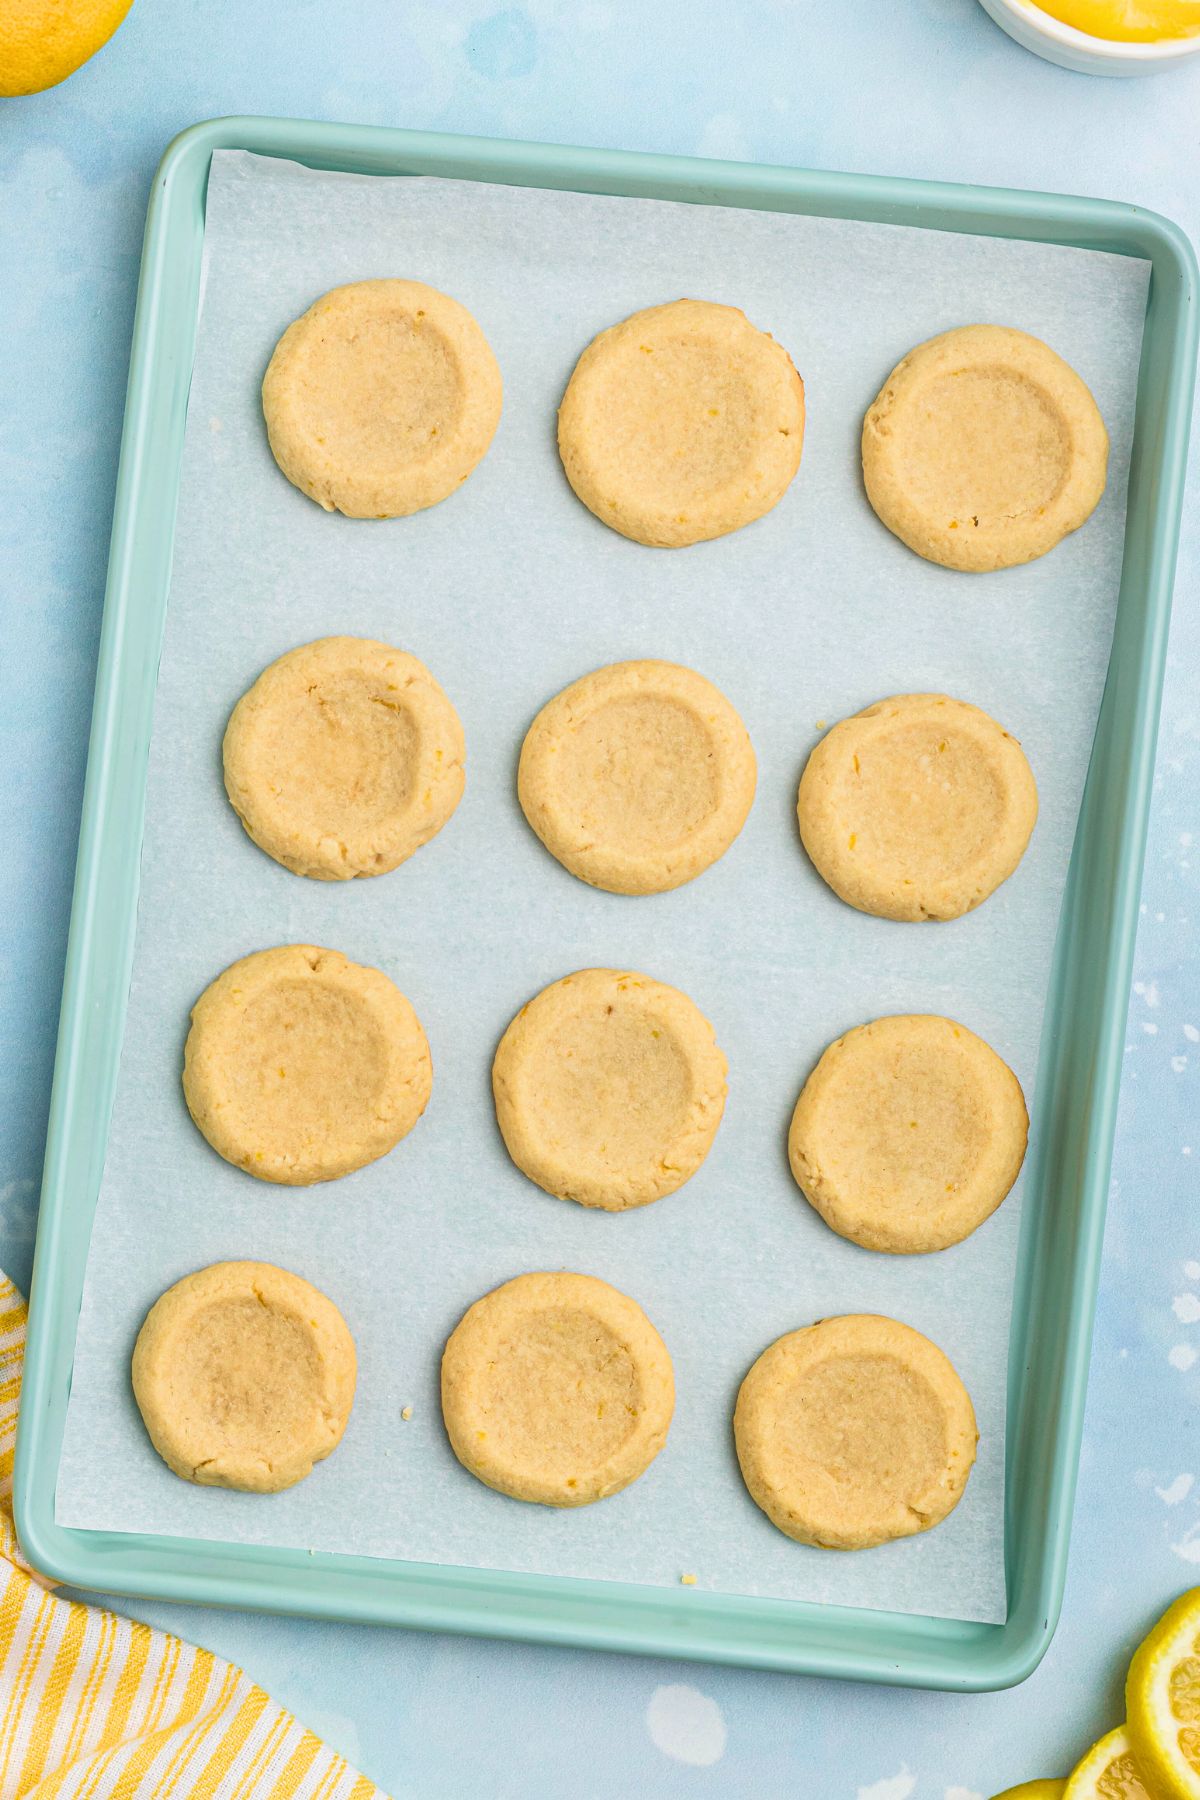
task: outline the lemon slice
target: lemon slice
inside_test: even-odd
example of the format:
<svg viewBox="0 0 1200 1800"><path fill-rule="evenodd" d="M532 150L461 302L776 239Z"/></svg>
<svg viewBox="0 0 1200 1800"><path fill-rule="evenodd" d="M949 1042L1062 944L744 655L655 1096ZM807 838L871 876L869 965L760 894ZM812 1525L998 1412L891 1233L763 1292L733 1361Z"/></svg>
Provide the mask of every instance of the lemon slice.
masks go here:
<svg viewBox="0 0 1200 1800"><path fill-rule="evenodd" d="M1129 1738L1148 1779L1175 1800L1200 1800L1200 1591L1200 1587L1183 1594L1159 1621L1135 1653L1126 1683Z"/></svg>
<svg viewBox="0 0 1200 1800"><path fill-rule="evenodd" d="M1158 1800L1157 1790L1144 1785L1134 1759L1126 1726L1122 1725L1111 1731L1094 1744L1067 1779L1063 1800Z"/></svg>
<svg viewBox="0 0 1200 1800"><path fill-rule="evenodd" d="M1066 1780L1054 1778L1041 1778L1028 1781L1009 1788L994 1796L992 1800L1062 1800L1066 1789Z"/></svg>

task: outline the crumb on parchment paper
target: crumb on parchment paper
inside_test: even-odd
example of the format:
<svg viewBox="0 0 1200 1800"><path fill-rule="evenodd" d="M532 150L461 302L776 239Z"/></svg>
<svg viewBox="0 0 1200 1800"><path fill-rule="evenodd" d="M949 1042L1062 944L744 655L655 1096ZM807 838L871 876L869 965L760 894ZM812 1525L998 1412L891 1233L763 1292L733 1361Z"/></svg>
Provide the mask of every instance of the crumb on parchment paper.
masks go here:
<svg viewBox="0 0 1200 1800"><path fill-rule="evenodd" d="M681 1585L692 1587L697 1584L697 1577L694 1573L686 1572L680 1575L679 1579Z"/></svg>
<svg viewBox="0 0 1200 1800"><path fill-rule="evenodd" d="M408 1405L401 1409L401 1415L402 1420L407 1421L411 1420L413 1412L412 1406Z"/></svg>

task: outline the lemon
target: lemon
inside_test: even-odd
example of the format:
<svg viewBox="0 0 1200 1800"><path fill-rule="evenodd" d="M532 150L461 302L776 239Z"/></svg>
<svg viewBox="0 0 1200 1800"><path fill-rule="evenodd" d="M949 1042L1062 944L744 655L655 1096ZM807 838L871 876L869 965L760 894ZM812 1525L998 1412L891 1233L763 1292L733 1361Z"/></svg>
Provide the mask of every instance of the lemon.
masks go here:
<svg viewBox="0 0 1200 1800"><path fill-rule="evenodd" d="M1063 1779L1042 1778L1028 1781L1012 1787L993 1797L993 1800L1061 1800L1065 1793L1066 1783Z"/></svg>
<svg viewBox="0 0 1200 1800"><path fill-rule="evenodd" d="M1192 1800L1200 1795L1200 1587L1184 1593L1154 1627L1134 1655L1127 1680L1127 1708L1130 1739L1149 1779L1174 1800Z"/></svg>
<svg viewBox="0 0 1200 1800"><path fill-rule="evenodd" d="M1122 1725L1102 1737L1087 1753L1068 1778L1064 1792L1064 1800L1159 1800L1157 1791L1143 1784L1132 1753L1126 1726Z"/></svg>
<svg viewBox="0 0 1200 1800"><path fill-rule="evenodd" d="M128 12L133 0L0 0L0 96L9 97L42 91L64 80L109 40Z"/></svg>

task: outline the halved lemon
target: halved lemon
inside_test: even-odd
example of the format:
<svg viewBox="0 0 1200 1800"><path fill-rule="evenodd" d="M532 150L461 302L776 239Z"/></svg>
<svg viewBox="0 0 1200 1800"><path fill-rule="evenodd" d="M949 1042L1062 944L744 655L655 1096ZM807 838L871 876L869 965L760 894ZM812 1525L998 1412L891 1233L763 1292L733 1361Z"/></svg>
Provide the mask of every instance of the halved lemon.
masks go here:
<svg viewBox="0 0 1200 1800"><path fill-rule="evenodd" d="M1065 1779L1049 1778L1041 1778L1028 1781L1012 1787L993 1797L993 1800L1061 1800L1065 1793L1066 1783Z"/></svg>
<svg viewBox="0 0 1200 1800"><path fill-rule="evenodd" d="M1130 1742L1148 1780L1172 1800L1200 1800L1200 1591L1200 1587L1184 1593L1158 1622L1135 1653L1128 1673L1126 1694Z"/></svg>
<svg viewBox="0 0 1200 1800"><path fill-rule="evenodd" d="M1063 1800L1160 1800L1158 1790L1143 1783L1132 1751L1126 1725L1122 1725L1103 1736L1086 1754L1067 1779Z"/></svg>

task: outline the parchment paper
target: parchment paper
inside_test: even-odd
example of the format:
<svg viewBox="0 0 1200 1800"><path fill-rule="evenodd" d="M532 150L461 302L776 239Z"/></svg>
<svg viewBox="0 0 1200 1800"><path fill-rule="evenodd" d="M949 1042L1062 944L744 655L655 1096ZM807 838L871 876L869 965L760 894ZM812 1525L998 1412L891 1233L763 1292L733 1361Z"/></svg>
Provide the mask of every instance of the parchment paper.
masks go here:
<svg viewBox="0 0 1200 1800"><path fill-rule="evenodd" d="M694 1571L702 1588L1001 1620L1006 1345L1023 1184L968 1242L933 1257L887 1258L842 1242L811 1211L788 1175L784 1137L797 1091L823 1046L843 1029L889 1011L945 1011L977 1030L1017 1071L1032 1101L1052 941L1111 636L1148 265L1096 253L803 217L457 183L316 174L279 161L218 152L209 182L203 303L188 420L172 588L151 752L137 952L117 1100L82 1309L56 1512L61 1523L666 1584ZM576 358L595 332L638 308L685 294L736 303L788 348L807 382L809 417L802 472L776 511L744 532L681 552L648 551L603 528L572 496L555 457L555 409ZM1041 562L973 578L924 564L878 525L861 491L857 449L862 413L896 359L935 331L980 320L1018 324L1059 348L1093 388L1113 438L1108 491L1091 523ZM178 1081L189 1006L220 969L249 950L291 940L330 945L385 970L413 1000L431 1041L436 1078L429 1113L393 1155L347 1179L305 1191L261 1185L219 1160L189 1121ZM294 878L251 845L223 796L219 750L229 709L266 663L294 645L334 632L382 637L425 659L460 709L468 744L468 791L450 826L402 869L381 879L329 885ZM731 1447L730 1411L747 1366L777 1334L852 1309L897 1315L943 1346L972 1392L982 1436L964 1502L931 1534L845 1557L792 1544L748 1500ZM327 516L283 480L264 440L258 384L282 329L332 284L391 273L420 277L460 298L482 322L506 378L505 414L490 455L454 498L410 520L376 523ZM683 1190L643 1210L615 1217L544 1196L507 1161L490 1106L490 1057L511 1014L546 983L588 964L639 968L683 988L712 1020L731 1066L729 1108L709 1160ZM664 1335L675 1362L679 1402L667 1450L633 1488L592 1508L554 1513L494 1495L458 1467L441 1430L436 1381L442 1342L470 1301L519 1271L562 1266L598 1274L637 1298ZM636 656L683 661L714 678L745 718L759 756L759 796L741 839L715 868L675 893L633 900L590 890L554 863L525 825L514 795L515 762L526 726L546 699L587 669ZM1042 816L1019 873L977 912L948 926L897 925L862 916L835 900L805 861L794 824L795 784L820 726L896 691L943 690L983 706L1023 740L1039 782ZM151 1450L129 1393L128 1358L141 1318L166 1285L210 1260L265 1258L305 1274L339 1303L358 1341L361 1375L353 1420L340 1450L294 1491L268 1499L188 1486Z"/></svg>

